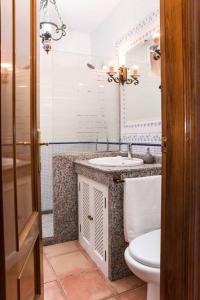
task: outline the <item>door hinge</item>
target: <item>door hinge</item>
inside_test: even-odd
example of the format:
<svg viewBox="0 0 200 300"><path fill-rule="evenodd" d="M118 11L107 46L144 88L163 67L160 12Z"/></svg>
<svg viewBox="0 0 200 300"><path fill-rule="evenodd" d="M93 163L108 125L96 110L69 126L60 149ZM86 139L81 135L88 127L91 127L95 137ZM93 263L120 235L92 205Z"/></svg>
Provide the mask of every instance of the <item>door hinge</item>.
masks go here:
<svg viewBox="0 0 200 300"><path fill-rule="evenodd" d="M162 153L166 153L167 151L167 137L162 137Z"/></svg>
<svg viewBox="0 0 200 300"><path fill-rule="evenodd" d="M107 198L105 196L105 210L107 207Z"/></svg>
<svg viewBox="0 0 200 300"><path fill-rule="evenodd" d="M80 225L80 233L81 231L81 223Z"/></svg>
<svg viewBox="0 0 200 300"><path fill-rule="evenodd" d="M79 192L81 189L81 185L79 181Z"/></svg>
<svg viewBox="0 0 200 300"><path fill-rule="evenodd" d="M105 257L105 261L107 261L107 253L105 249L105 255L104 253Z"/></svg>
<svg viewBox="0 0 200 300"><path fill-rule="evenodd" d="M41 173L41 162L39 162L38 165L38 173Z"/></svg>

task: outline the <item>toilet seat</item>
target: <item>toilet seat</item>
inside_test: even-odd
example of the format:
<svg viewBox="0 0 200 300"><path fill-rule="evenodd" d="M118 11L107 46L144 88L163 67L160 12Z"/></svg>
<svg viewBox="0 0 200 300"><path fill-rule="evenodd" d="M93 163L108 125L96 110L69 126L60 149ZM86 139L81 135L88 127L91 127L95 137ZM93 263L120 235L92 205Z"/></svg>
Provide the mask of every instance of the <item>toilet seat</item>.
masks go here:
<svg viewBox="0 0 200 300"><path fill-rule="evenodd" d="M140 236L132 241L129 246L129 252L131 256L134 260L147 267L160 269L160 240L161 230L159 229Z"/></svg>

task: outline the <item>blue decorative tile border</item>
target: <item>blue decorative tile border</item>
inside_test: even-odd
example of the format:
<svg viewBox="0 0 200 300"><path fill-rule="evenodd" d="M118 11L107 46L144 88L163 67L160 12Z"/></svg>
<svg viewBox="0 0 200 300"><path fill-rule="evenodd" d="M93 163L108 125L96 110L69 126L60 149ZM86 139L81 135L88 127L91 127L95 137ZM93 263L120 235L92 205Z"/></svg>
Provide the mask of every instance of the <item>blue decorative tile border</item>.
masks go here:
<svg viewBox="0 0 200 300"><path fill-rule="evenodd" d="M127 50L128 51L143 41L151 36L154 32L159 30L160 28L160 9L156 8L140 22L135 26L132 28L115 43L115 61L120 63L124 63L124 62Z"/></svg>

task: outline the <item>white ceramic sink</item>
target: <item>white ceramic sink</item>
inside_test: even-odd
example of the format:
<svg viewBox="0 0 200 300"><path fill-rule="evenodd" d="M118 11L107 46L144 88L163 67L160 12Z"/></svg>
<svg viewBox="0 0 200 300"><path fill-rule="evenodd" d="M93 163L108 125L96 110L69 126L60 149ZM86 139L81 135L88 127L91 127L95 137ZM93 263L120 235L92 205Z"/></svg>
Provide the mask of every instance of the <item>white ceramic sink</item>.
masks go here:
<svg viewBox="0 0 200 300"><path fill-rule="evenodd" d="M143 165L144 163L142 159L134 158L130 158L119 156L115 156L117 157L104 157L92 159L88 161L90 164L94 165L112 167L126 167Z"/></svg>

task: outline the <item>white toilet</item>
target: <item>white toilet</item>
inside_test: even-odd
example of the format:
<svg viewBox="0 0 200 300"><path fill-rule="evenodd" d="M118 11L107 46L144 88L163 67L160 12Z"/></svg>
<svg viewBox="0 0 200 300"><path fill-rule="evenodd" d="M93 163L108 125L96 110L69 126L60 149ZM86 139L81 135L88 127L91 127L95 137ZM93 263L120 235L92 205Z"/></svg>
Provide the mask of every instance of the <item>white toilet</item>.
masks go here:
<svg viewBox="0 0 200 300"><path fill-rule="evenodd" d="M125 252L125 260L130 270L138 277L147 283L147 300L160 300L160 245L161 237L160 239L161 232L160 228L161 208L161 176L148 176L150 177L137 178L133 178L125 180L124 191L124 227L125 239L129 244Z"/></svg>
<svg viewBox="0 0 200 300"><path fill-rule="evenodd" d="M128 266L131 271L138 277L144 281L148 283L147 296L147 300L160 300L160 230L156 230L140 236L133 240L128 247L125 252L125 259Z"/></svg>

